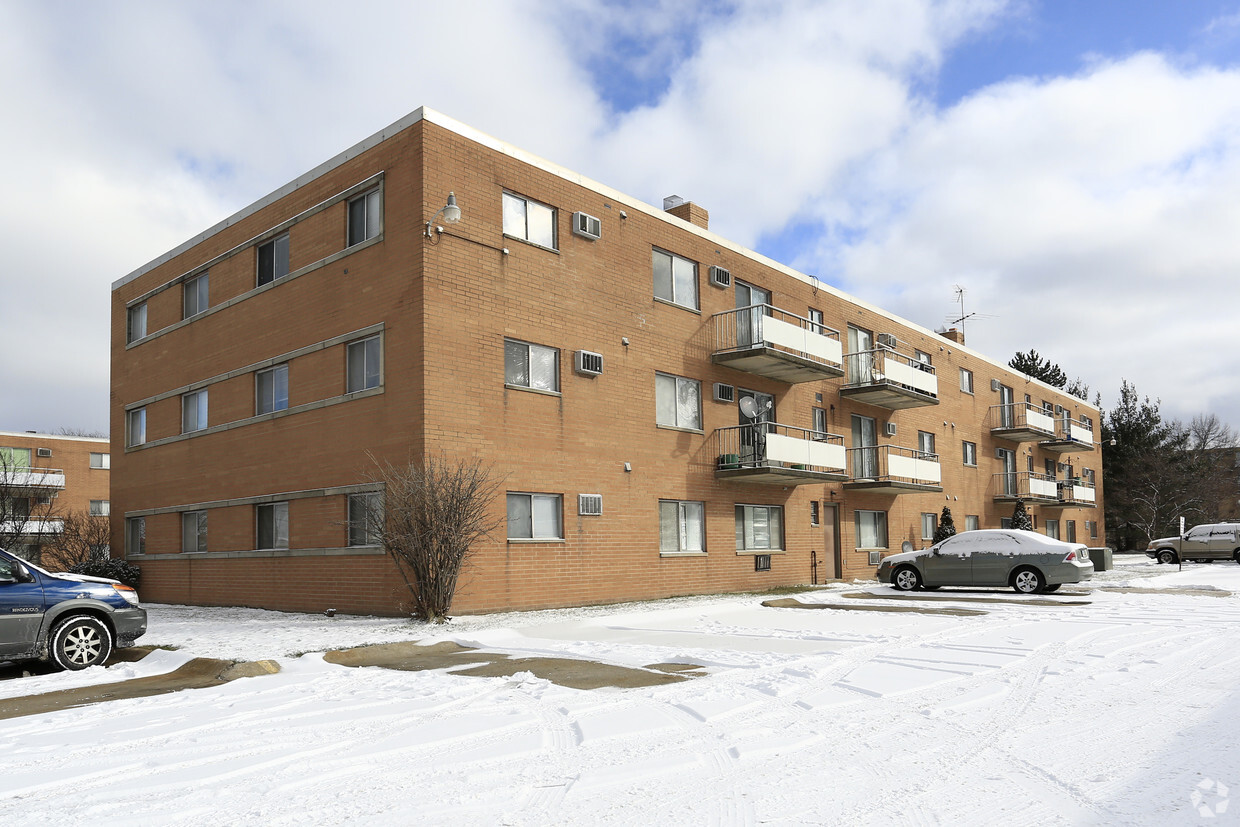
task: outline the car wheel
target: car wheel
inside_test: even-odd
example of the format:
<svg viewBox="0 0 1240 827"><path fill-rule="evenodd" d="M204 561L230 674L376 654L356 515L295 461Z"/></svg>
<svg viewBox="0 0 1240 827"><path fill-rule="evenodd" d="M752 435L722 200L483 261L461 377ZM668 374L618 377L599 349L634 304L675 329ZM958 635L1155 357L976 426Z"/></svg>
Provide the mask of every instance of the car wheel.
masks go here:
<svg viewBox="0 0 1240 827"><path fill-rule="evenodd" d="M894 573L892 579L892 584L897 590L904 591L910 591L916 589L921 583L921 578L916 569L910 566L903 566Z"/></svg>
<svg viewBox="0 0 1240 827"><path fill-rule="evenodd" d="M1022 594L1035 594L1041 592L1045 585L1042 575L1037 570L1030 568L1021 568L1013 576L1012 581L1012 585L1015 591Z"/></svg>
<svg viewBox="0 0 1240 827"><path fill-rule="evenodd" d="M1158 553L1157 559L1159 563L1166 564L1173 564L1177 562L1175 553L1169 550L1168 550L1163 550Z"/></svg>
<svg viewBox="0 0 1240 827"><path fill-rule="evenodd" d="M1236 549L1233 554L1233 559L1240 565L1240 549Z"/></svg>
<svg viewBox="0 0 1240 827"><path fill-rule="evenodd" d="M53 629L50 647L52 660L60 668L66 670L79 670L103 663L110 655L113 647L111 631L103 621L93 616L79 615L64 620Z"/></svg>
<svg viewBox="0 0 1240 827"><path fill-rule="evenodd" d="M1043 589L1043 593L1052 593L1056 591L1060 588L1061 584L1047 584Z"/></svg>

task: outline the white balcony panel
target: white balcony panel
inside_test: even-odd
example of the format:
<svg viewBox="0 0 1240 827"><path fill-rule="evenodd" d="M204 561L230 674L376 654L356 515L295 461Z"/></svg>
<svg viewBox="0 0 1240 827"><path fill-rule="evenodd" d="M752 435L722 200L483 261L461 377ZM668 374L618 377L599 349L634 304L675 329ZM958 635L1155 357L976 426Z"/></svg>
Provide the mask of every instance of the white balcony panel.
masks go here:
<svg viewBox="0 0 1240 827"><path fill-rule="evenodd" d="M1093 488L1075 485L1072 488L1072 500L1076 502L1095 502L1095 492Z"/></svg>
<svg viewBox="0 0 1240 827"><path fill-rule="evenodd" d="M768 434L766 438L766 459L774 461L836 469L843 469L845 465L845 448L841 445L799 439L779 434Z"/></svg>
<svg viewBox="0 0 1240 827"><path fill-rule="evenodd" d="M842 363L842 346L839 341L773 317L767 317L762 320L763 339L766 343L783 347L809 355L816 359L838 365Z"/></svg>
<svg viewBox="0 0 1240 827"><path fill-rule="evenodd" d="M937 378L935 374L921 369L887 355L884 359L884 372L888 380L920 390L932 396L937 396Z"/></svg>
<svg viewBox="0 0 1240 827"><path fill-rule="evenodd" d="M20 531L22 536L46 536L60 533L63 529L63 520L28 519L24 521L9 521L0 523L0 532L11 534Z"/></svg>
<svg viewBox="0 0 1240 827"><path fill-rule="evenodd" d="M1052 480L1047 480L1035 478L1030 478L1029 483L1029 491L1032 496L1054 499L1058 497L1057 488L1057 483Z"/></svg>
<svg viewBox="0 0 1240 827"><path fill-rule="evenodd" d="M917 481L937 484L941 482L941 468L938 461L902 456L890 452L887 458L888 472L889 476L910 479Z"/></svg>
<svg viewBox="0 0 1240 827"><path fill-rule="evenodd" d="M1026 421L1028 426L1040 429L1052 435L1055 431L1053 417L1031 408L1026 410Z"/></svg>
<svg viewBox="0 0 1240 827"><path fill-rule="evenodd" d="M1093 435L1092 431L1087 429L1083 426L1073 422L1067 422L1067 432L1066 436L1070 439L1091 445L1093 444Z"/></svg>
<svg viewBox="0 0 1240 827"><path fill-rule="evenodd" d="M65 475L59 470L22 469L8 472L5 476L6 483L12 488L44 488L63 489L65 485Z"/></svg>

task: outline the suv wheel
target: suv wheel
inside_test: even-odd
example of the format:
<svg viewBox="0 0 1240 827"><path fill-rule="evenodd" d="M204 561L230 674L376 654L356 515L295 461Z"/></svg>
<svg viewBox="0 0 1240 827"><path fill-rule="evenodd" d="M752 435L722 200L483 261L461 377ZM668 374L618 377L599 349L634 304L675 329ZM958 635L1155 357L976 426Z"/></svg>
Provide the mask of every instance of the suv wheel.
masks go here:
<svg viewBox="0 0 1240 827"><path fill-rule="evenodd" d="M1164 564L1173 564L1177 562L1177 559L1175 553L1169 550L1165 549L1158 553L1157 558L1158 562Z"/></svg>
<svg viewBox="0 0 1240 827"><path fill-rule="evenodd" d="M110 656L113 646L111 632L104 622L92 616L78 614L61 622L53 630L50 645L51 658L58 667L65 670L79 670L101 664Z"/></svg>

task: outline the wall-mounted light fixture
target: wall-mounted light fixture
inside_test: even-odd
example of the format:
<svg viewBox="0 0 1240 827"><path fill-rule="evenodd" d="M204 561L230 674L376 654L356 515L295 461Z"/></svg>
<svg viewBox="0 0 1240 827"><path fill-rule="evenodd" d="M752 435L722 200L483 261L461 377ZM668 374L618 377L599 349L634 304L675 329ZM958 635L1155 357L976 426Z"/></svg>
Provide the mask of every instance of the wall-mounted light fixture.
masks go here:
<svg viewBox="0 0 1240 827"><path fill-rule="evenodd" d="M446 223L453 224L459 222L462 215L460 207L458 206L454 192L450 192L447 201L446 205L435 213L431 220L426 222L425 234L426 238L434 238L432 227L436 219L441 215ZM436 227L434 231L442 233L443 227Z"/></svg>

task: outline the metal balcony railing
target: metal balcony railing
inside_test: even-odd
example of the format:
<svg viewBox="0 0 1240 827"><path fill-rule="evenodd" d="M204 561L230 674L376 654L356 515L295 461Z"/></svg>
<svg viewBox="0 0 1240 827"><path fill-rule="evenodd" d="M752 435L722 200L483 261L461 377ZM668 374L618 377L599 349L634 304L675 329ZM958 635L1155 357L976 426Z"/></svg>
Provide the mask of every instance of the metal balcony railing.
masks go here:
<svg viewBox="0 0 1240 827"><path fill-rule="evenodd" d="M1025 471L997 473L993 477L995 500L1012 500L1021 499L1030 501L1055 502L1059 497L1057 482L1054 478L1044 474Z"/></svg>
<svg viewBox="0 0 1240 827"><path fill-rule="evenodd" d="M713 452L716 457L716 470L722 473L753 469L772 469L808 472L842 477L846 464L843 436L775 423L756 423L719 429L713 433Z"/></svg>
<svg viewBox="0 0 1240 827"><path fill-rule="evenodd" d="M760 304L719 313L712 315L712 361L745 371L792 383L814 380L842 375L842 347L838 331L767 304Z"/></svg>
<svg viewBox="0 0 1240 827"><path fill-rule="evenodd" d="M1046 413L1042 408L1026 402L992 405L988 416L990 430L998 435L1031 440L1053 438L1056 432L1054 417Z"/></svg>
<svg viewBox="0 0 1240 827"><path fill-rule="evenodd" d="M938 455L892 445L849 448L849 482L854 483L882 483L915 486L940 486L942 479Z"/></svg>
<svg viewBox="0 0 1240 827"><path fill-rule="evenodd" d="M1055 433L1054 437L1040 443L1046 449L1062 453L1073 450L1093 450L1094 444L1094 436L1092 427L1064 416L1055 420Z"/></svg>
<svg viewBox="0 0 1240 827"><path fill-rule="evenodd" d="M937 378L933 366L885 347L845 354L845 382L840 389L840 395L894 410L906 408L939 404Z"/></svg>

